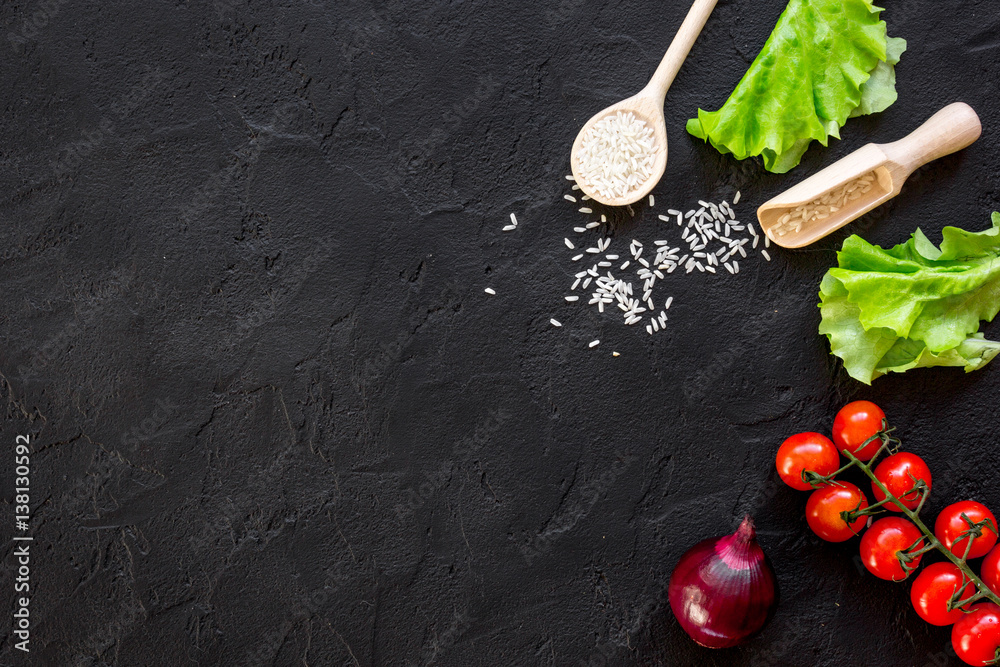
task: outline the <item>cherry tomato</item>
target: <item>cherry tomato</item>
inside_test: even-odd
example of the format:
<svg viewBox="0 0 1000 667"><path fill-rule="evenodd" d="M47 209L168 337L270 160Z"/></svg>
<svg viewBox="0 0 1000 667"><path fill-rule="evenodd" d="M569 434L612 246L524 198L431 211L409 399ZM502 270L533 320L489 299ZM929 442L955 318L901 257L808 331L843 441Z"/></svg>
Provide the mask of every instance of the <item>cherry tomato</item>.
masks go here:
<svg viewBox="0 0 1000 667"><path fill-rule="evenodd" d="M967 558L976 558L984 556L993 548L997 541L996 520L992 512L981 503L970 500L955 502L941 511L935 522L934 533L944 546L961 558L968 548L969 536L961 537L969 528L969 524L962 518L963 514L974 523L988 519L990 524L981 528L982 535L973 539Z"/></svg>
<svg viewBox="0 0 1000 667"><path fill-rule="evenodd" d="M823 476L830 475L839 468L840 459L838 451L833 442L821 434L812 432L804 432L792 436L785 440L779 448L776 457L776 467L780 477L785 483L796 490L805 491L812 490L812 486L803 480L802 471L808 470Z"/></svg>
<svg viewBox="0 0 1000 667"><path fill-rule="evenodd" d="M913 489L914 481L922 479L929 489L932 481L930 469L921 458L912 453L902 452L890 456L881 462L875 469L874 473L877 479L895 496L900 499L905 507L912 510L918 506L921 495L919 491ZM872 491L876 501L883 501L887 495L872 481ZM902 511L898 503L893 502L883 506L892 511Z"/></svg>
<svg viewBox="0 0 1000 667"><path fill-rule="evenodd" d="M967 598L976 592L975 586L962 572L957 566L950 562L937 562L928 566L921 571L913 582L910 593L912 603L919 616L925 621L933 625L940 626L954 624L966 614L960 609L948 610L947 606L954 593L961 589L960 599Z"/></svg>
<svg viewBox="0 0 1000 667"><path fill-rule="evenodd" d="M810 496L806 505L806 518L808 524L815 534L826 541L837 542L845 541L860 533L867 521L867 516L861 516L849 525L842 519L841 512L854 510L867 507L868 503L862 491L854 484L838 481L838 482L816 490Z"/></svg>
<svg viewBox="0 0 1000 667"><path fill-rule="evenodd" d="M980 577L990 590L999 595L1000 595L1000 547L995 547L985 558L982 563Z"/></svg>
<svg viewBox="0 0 1000 667"><path fill-rule="evenodd" d="M900 517L887 517L875 521L862 537L860 544L860 555L865 566L873 575L886 580L903 581L909 574L903 569L897 556L898 552L906 550L913 545L922 537L922 533L912 522ZM919 566L920 556L908 564L913 569Z"/></svg>
<svg viewBox="0 0 1000 667"><path fill-rule="evenodd" d="M968 665L981 666L991 664L1000 648L1000 607L993 603L989 602L973 605L972 611L956 622L952 631L952 643L958 657Z"/></svg>
<svg viewBox="0 0 1000 667"><path fill-rule="evenodd" d="M861 461L867 461L871 459L881 446L881 442L878 438L862 448L863 443L882 429L885 414L877 405L868 401L855 401L844 406L836 415L833 427L833 440L840 451L849 450Z"/></svg>

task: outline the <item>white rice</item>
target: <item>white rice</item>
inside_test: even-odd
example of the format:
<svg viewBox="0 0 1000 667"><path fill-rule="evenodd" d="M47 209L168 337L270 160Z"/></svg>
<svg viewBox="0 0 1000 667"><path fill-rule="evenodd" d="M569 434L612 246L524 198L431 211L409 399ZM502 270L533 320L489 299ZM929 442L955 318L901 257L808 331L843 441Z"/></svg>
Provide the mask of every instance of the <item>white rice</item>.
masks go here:
<svg viewBox="0 0 1000 667"><path fill-rule="evenodd" d="M515 225L515 227L518 223L518 222L514 213L510 213L511 224Z"/></svg>
<svg viewBox="0 0 1000 667"><path fill-rule="evenodd" d="M652 175L655 160L660 148L656 146L653 131L644 121L635 118L634 114L618 111L599 120L584 135L577 157L577 168L583 182L592 191L608 199L620 198L643 186Z"/></svg>
<svg viewBox="0 0 1000 667"><path fill-rule="evenodd" d="M734 205L739 203L741 196L741 192L739 191L738 190L734 197L733 202Z"/></svg>
<svg viewBox="0 0 1000 667"><path fill-rule="evenodd" d="M506 232L512 231L516 229L516 225L507 225L503 227L503 231Z"/></svg>
<svg viewBox="0 0 1000 667"><path fill-rule="evenodd" d="M595 340L594 340L589 343L589 348L593 348L600 344L600 340L599 339Z"/></svg>
<svg viewBox="0 0 1000 667"><path fill-rule="evenodd" d="M647 333L652 334L664 330L668 319L667 312L673 301L672 296L663 301L663 310L657 314L653 298L657 281L666 281L679 267L691 274L696 268L699 272L715 274L722 265L732 276L740 272L735 256L747 257L747 246L757 248L761 237L752 223L741 224L732 205L725 200L717 204L699 200L699 208L684 212L674 209L667 209L681 227L680 239L688 244L671 247L670 240L660 239L650 242L656 257L642 258L644 247L642 242L633 238L629 244L630 259L626 258L617 269L623 272L631 267L635 274L633 280L615 278L609 270L621 255L606 252L613 239L609 236L598 237L595 245L574 256L571 261L578 261L588 255L605 254L588 269L575 274L570 290L583 289L587 305L596 306L600 313L605 313L605 305L612 305L612 312L620 314L626 327L641 323L648 312ZM583 227L575 225L574 232L581 233L601 225L593 220ZM580 296L563 296L567 302L579 301ZM658 220L669 222L674 219L665 215L657 215ZM568 238L563 241L573 250L573 244ZM760 249L766 260L771 260L765 250ZM733 199L733 205L740 199L738 193ZM655 205L655 199L650 196L650 206ZM580 212L589 211L588 207L581 207ZM590 344L595 347L601 341L597 340ZM602 222L606 222L606 216L601 215ZM765 247L769 240L764 235Z"/></svg>
<svg viewBox="0 0 1000 667"><path fill-rule="evenodd" d="M587 207L582 207L578 209L580 213L589 214L593 212L591 208Z"/></svg>
<svg viewBox="0 0 1000 667"><path fill-rule="evenodd" d="M575 249L575 245L567 238L564 238L564 242L566 246L570 249Z"/></svg>
<svg viewBox="0 0 1000 667"><path fill-rule="evenodd" d="M571 202L577 202L577 199L571 195L565 193L564 198L565 199Z"/></svg>
<svg viewBox="0 0 1000 667"><path fill-rule="evenodd" d="M485 288L484 292L491 295L495 295L496 293L494 289L490 288Z"/></svg>
<svg viewBox="0 0 1000 667"><path fill-rule="evenodd" d="M650 193L649 198L649 206L652 207L655 205L654 195Z"/></svg>
<svg viewBox="0 0 1000 667"><path fill-rule="evenodd" d="M552 326L557 327L561 327L562 325L560 322L553 318L554 319L550 319L550 322Z"/></svg>

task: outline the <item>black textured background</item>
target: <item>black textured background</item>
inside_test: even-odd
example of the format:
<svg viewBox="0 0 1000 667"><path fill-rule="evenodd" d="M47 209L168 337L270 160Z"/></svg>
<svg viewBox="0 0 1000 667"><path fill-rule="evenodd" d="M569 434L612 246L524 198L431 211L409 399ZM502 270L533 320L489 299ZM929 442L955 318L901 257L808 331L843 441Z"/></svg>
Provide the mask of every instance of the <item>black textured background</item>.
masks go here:
<svg viewBox="0 0 1000 667"><path fill-rule="evenodd" d="M818 332L817 285L847 230L804 251L746 260L740 275L673 274L657 294L675 296L667 332L652 336L562 298L575 270L561 241L582 218L562 197L571 139L587 116L644 86L688 8L686 0L507 2L384 0L215 1L34 0L0 5L0 193L0 389L5 409L4 452L19 432L33 435L33 632L30 659L15 651L3 622L0 664L77 665L950 665L948 630L926 625L910 609L907 586L881 582L854 565L857 541L834 546L813 540L802 518L806 496L777 485L772 456L781 439L797 430L829 430L835 410L851 397L876 399L936 475L929 513L969 496L1000 509L1000 460L995 447L1000 368L923 370L861 386L842 373ZM677 238L654 214L743 192L742 219L770 196L869 141L894 141L952 100L967 100L981 115L985 131L977 145L915 173L900 197L850 227L880 245L899 243L919 224L935 240L946 223L981 230L1000 203L1000 9L994 0L886 0L890 33L910 41L898 72L899 101L878 117L851 120L829 149L815 146L791 176L768 175L757 162L737 163L687 136L683 121L724 101L773 28L784 0L722 0L666 99L670 160L656 200L611 246L624 254L628 238ZM781 602L768 629L742 648L713 653L689 642L665 606L665 585L676 559L694 542L731 531L747 510L754 515L780 584ZM3 454L3 535L12 521L11 455ZM11 546L6 542L2 600L11 597ZM516 233L500 233L511 210L520 218Z"/></svg>

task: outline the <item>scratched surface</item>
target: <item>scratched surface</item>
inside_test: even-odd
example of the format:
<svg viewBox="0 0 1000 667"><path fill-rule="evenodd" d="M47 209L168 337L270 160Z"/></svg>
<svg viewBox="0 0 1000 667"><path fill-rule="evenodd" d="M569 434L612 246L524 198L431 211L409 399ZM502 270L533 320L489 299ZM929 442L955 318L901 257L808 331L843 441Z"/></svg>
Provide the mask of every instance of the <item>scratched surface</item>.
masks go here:
<svg viewBox="0 0 1000 667"><path fill-rule="evenodd" d="M776 485L772 453L784 437L799 430L828 430L835 410L849 398L874 398L936 475L929 513L969 496L1000 509L997 400L1000 371L924 370L860 386L845 375L818 334L817 287L847 229L803 252L748 257L739 275L674 274L656 297L674 296L668 329L654 336L564 297L576 269L561 239L586 219L565 200L568 150L576 130L591 113L643 86L687 10L683 0L513 2L366 0L151 2L38 0L1 5L0 132L0 391L5 411L3 443L32 435L33 628L30 658L15 652L5 623L0 665L863 665L951 665L947 630L923 624L909 606L908 587L875 580L852 562L858 544L829 545L811 539L803 519L805 496ZM768 175L757 162L736 163L688 137L682 125L699 108L718 108L763 43L783 6L782 0L722 0L667 98L670 161L653 210L643 207L614 229L612 251L675 232L658 225L656 213L742 192L741 218L782 189L869 141L894 141L950 101L965 100L980 112L985 132L977 145L915 173L900 197L850 227L877 244L897 244L919 224L933 239L946 223L980 230L1000 204L1000 11L993 0L886 2L890 32L910 41L898 73L899 102L878 117L851 120L828 149L814 146L791 176ZM687 640L665 606L665 586L674 562L696 541L733 530L744 511L753 513L780 584L780 603L770 625L745 647L712 653ZM4 525L12 511L10 467L3 463ZM3 596L12 589L10 547L5 546ZM521 223L515 232L500 232L513 210Z"/></svg>

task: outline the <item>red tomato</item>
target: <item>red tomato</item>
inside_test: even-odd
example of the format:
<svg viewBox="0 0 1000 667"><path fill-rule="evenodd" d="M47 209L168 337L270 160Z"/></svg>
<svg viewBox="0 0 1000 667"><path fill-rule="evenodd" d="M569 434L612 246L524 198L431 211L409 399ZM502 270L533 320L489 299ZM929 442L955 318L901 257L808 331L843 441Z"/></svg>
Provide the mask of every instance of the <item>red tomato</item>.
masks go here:
<svg viewBox="0 0 1000 667"><path fill-rule="evenodd" d="M963 514L974 523L988 519L990 524L981 528L982 535L973 539L967 558L976 558L984 556L993 548L997 541L996 520L992 512L981 503L969 500L953 503L940 512L935 522L934 533L944 546L961 558L968 547L969 537L961 537L969 528L969 524L962 518Z"/></svg>
<svg viewBox="0 0 1000 667"><path fill-rule="evenodd" d="M825 477L838 470L840 461L838 450L830 440L821 434L812 432L806 432L794 435L785 440L779 448L776 458L776 468L782 480L792 488L803 491L812 490L812 486L803 480L802 471L808 470Z"/></svg>
<svg viewBox="0 0 1000 667"><path fill-rule="evenodd" d="M921 495L919 491L913 489L914 481L922 479L929 489L932 481L930 469L921 458L911 453L902 452L890 456L881 462L874 471L876 478L895 496L900 499L905 507L912 510L918 506ZM887 495L872 481L872 490L876 501L883 501ZM894 502L883 506L893 511L902 511L898 504Z"/></svg>
<svg viewBox="0 0 1000 667"><path fill-rule="evenodd" d="M972 611L956 622L952 631L952 643L958 657L969 665L980 666L992 664L1000 645L1000 607L993 603L989 602L973 605Z"/></svg>
<svg viewBox="0 0 1000 667"><path fill-rule="evenodd" d="M966 614L960 609L948 610L947 606L954 593L961 588L960 599L967 598L976 592L976 588L957 566L950 562L937 562L928 566L921 571L913 582L910 594L912 603L919 616L925 621L933 625L940 626L954 624Z"/></svg>
<svg viewBox="0 0 1000 667"><path fill-rule="evenodd" d="M844 406L836 415L833 427L833 440L840 451L849 450L861 461L867 461L872 458L881 446L881 442L878 438L859 450L863 443L882 429L885 414L877 405L868 401L855 401Z"/></svg>
<svg viewBox="0 0 1000 667"><path fill-rule="evenodd" d="M826 541L841 542L861 533L867 521L868 516L861 516L849 525L842 519L841 512L854 510L867 507L868 503L862 491L854 484L840 481L816 490L809 497L806 507L806 518L808 524L815 534Z"/></svg>
<svg viewBox="0 0 1000 667"><path fill-rule="evenodd" d="M985 558L982 563L980 577L989 589L1000 596L1000 547L995 547Z"/></svg>
<svg viewBox="0 0 1000 667"><path fill-rule="evenodd" d="M867 569L876 576L886 580L903 581L909 575L903 568L897 556L898 552L906 550L912 546L922 537L922 533L912 522L900 517L887 517L875 521L863 536L860 543L860 555ZM909 563L910 567L915 569L919 564L920 556Z"/></svg>

